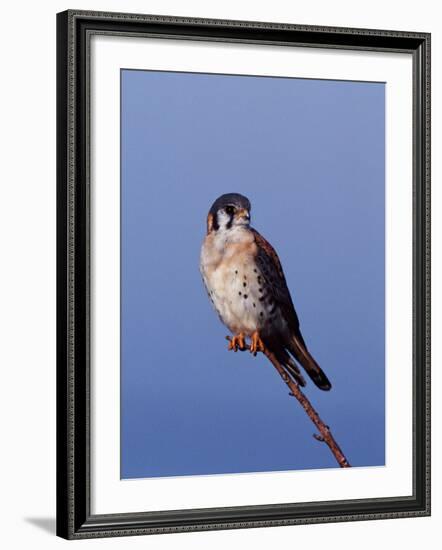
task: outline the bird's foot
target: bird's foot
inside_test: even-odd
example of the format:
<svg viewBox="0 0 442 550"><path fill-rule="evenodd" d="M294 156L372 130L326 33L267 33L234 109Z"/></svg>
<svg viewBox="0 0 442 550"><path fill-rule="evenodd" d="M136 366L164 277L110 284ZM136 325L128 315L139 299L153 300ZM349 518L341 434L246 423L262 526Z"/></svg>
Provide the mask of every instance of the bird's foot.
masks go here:
<svg viewBox="0 0 442 550"><path fill-rule="evenodd" d="M232 350L236 352L239 348L243 352L247 347L245 339L245 336L242 332L237 335L232 336L234 337L228 336L225 338L229 341L228 350Z"/></svg>
<svg viewBox="0 0 442 550"><path fill-rule="evenodd" d="M256 331L252 334L251 339L250 352L255 356L256 356L258 352L264 352L265 350L265 346L259 335L260 334Z"/></svg>

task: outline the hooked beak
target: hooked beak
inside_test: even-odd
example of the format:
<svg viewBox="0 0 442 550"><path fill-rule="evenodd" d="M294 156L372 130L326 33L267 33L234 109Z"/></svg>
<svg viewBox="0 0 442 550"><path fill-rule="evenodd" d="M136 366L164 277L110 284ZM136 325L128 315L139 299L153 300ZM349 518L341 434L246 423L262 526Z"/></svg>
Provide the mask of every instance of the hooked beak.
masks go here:
<svg viewBox="0 0 442 550"><path fill-rule="evenodd" d="M236 216L238 220L244 219L244 220L248 222L250 219L250 215L247 209L241 209L237 212Z"/></svg>

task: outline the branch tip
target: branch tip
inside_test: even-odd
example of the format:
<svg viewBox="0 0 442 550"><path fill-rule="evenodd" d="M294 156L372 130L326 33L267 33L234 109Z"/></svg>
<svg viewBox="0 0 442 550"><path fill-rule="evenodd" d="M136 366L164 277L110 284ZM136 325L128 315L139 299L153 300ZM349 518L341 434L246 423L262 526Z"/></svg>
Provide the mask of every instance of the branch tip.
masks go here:
<svg viewBox="0 0 442 550"><path fill-rule="evenodd" d="M261 350L278 372L291 391L289 392L289 396L296 398L306 413L319 431L321 433L312 435L317 441L326 443L338 463L341 468L347 468L351 466L331 433L330 427L323 422L305 394L301 390L299 385L296 380L289 376L272 351L265 348ZM241 351L250 350L250 345L246 345ZM226 335L226 340L231 341L232 337Z"/></svg>

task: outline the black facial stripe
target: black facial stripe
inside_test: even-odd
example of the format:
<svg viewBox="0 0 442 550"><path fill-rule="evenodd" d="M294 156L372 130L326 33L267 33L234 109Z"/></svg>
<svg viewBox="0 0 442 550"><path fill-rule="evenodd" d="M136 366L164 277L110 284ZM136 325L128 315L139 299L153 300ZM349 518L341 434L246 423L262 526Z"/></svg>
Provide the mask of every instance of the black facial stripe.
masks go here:
<svg viewBox="0 0 442 550"><path fill-rule="evenodd" d="M219 228L218 215L217 211L213 216L213 222L212 226L213 230L217 231Z"/></svg>
<svg viewBox="0 0 442 550"><path fill-rule="evenodd" d="M232 227L233 221L233 215L232 213L229 217L229 220L227 224L226 225L226 229L230 229Z"/></svg>

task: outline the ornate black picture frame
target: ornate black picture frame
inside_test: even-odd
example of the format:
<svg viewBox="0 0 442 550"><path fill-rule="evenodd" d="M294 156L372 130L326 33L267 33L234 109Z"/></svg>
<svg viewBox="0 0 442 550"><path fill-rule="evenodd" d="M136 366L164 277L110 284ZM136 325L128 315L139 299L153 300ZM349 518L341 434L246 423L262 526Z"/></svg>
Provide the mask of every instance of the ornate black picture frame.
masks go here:
<svg viewBox="0 0 442 550"><path fill-rule="evenodd" d="M68 10L57 15L57 318L57 535L69 539L255 527L422 516L430 515L430 35L426 33L307 26L256 22L215 20ZM166 39L237 42L291 47L296 46L374 51L412 54L413 62L413 378L413 496L355 500L240 506L236 507L93 515L90 506L90 416L91 412L90 373L90 240L89 152L90 140L88 121L89 39L94 34L162 37Z"/></svg>

